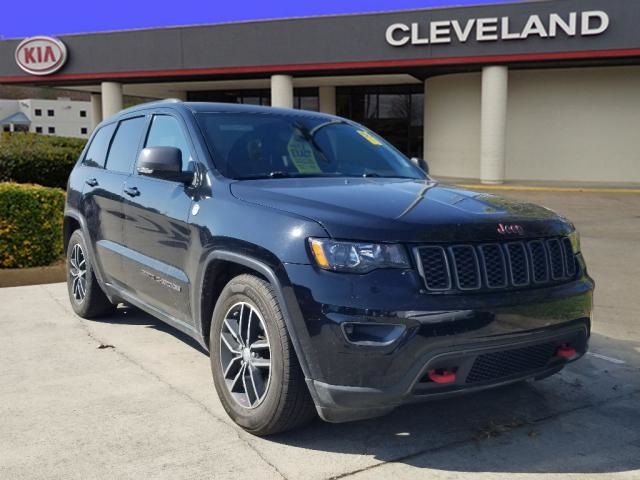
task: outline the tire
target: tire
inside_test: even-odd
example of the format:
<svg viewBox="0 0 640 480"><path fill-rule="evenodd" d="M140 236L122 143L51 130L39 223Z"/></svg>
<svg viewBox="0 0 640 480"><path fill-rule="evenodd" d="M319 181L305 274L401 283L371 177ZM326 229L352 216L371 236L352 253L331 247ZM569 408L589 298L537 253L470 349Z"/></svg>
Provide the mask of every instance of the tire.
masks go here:
<svg viewBox="0 0 640 480"><path fill-rule="evenodd" d="M68 292L71 305L75 313L84 318L88 319L98 317L113 312L116 308L108 299L99 285L95 276L93 263L90 257L82 231L78 229L70 236L66 257L66 271Z"/></svg>
<svg viewBox="0 0 640 480"><path fill-rule="evenodd" d="M316 414L302 371L290 340L279 304L272 286L262 279L252 275L244 274L232 279L222 291L214 309L210 332L210 356L213 379L218 395L225 410L235 423L254 435L266 436L300 427L315 418ZM269 369L265 368L268 356ZM243 335L239 331L250 332ZM264 348L265 341L269 348ZM240 356L232 351L240 352Z"/></svg>

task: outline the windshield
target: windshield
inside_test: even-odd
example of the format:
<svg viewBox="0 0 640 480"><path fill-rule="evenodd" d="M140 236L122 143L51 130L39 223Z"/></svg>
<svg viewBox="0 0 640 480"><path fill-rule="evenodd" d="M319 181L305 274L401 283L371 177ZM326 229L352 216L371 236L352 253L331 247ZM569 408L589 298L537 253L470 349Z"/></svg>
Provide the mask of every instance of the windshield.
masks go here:
<svg viewBox="0 0 640 480"><path fill-rule="evenodd" d="M278 115L254 113L202 113L197 116L218 169L225 176L237 179L325 176L340 177L382 177L424 179L427 175L406 157L380 137L364 128L339 119L330 120L306 115Z"/></svg>

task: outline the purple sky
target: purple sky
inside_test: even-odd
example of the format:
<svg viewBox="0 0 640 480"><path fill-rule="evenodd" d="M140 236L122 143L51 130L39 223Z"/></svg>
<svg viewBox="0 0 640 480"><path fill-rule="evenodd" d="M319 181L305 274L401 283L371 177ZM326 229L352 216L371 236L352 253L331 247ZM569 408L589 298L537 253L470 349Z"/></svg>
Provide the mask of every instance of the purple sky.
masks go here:
<svg viewBox="0 0 640 480"><path fill-rule="evenodd" d="M49 35L167 26L200 24L259 19L383 11L458 5L466 5L513 2L514 0L301 0L203 0L98 0L39 0L23 1L1 0L3 4L0 13L0 37L9 38L29 36L40 34Z"/></svg>

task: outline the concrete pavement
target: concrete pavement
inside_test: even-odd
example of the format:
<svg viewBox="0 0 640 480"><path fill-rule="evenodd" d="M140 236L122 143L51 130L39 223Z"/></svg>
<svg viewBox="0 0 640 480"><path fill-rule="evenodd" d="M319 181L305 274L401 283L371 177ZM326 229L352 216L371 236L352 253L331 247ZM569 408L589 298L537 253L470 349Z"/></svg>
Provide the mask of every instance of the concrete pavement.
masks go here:
<svg viewBox="0 0 640 480"><path fill-rule="evenodd" d="M558 210L573 219L583 234L583 250L598 284L592 354L550 379L452 400L407 406L384 418L335 426L318 421L305 429L266 439L253 438L233 425L217 400L210 377L208 358L194 342L144 313L124 309L101 321L82 321L71 312L63 284L0 289L0 479L75 478L79 479L134 478L202 479L251 478L323 479L330 478L422 478L473 479L590 478L640 479L640 326L636 299L640 272L640 195L531 192L504 192L509 196L529 199Z"/></svg>

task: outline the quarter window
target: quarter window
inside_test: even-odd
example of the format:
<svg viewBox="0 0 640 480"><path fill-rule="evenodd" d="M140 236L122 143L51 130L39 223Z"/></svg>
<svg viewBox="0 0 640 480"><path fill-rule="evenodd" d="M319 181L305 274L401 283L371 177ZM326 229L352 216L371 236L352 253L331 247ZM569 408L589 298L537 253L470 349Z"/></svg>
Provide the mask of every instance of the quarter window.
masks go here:
<svg viewBox="0 0 640 480"><path fill-rule="evenodd" d="M155 115L153 119L146 142L145 147L157 147L166 146L179 148L182 154L182 169L186 170L191 157L187 141L180 126L179 121L174 117L166 115Z"/></svg>
<svg viewBox="0 0 640 480"><path fill-rule="evenodd" d="M145 125L145 117L135 117L120 122L114 137L107 157L106 168L116 172L130 173L135 160L138 149L139 142Z"/></svg>
<svg viewBox="0 0 640 480"><path fill-rule="evenodd" d="M107 125L99 129L94 136L84 158L83 163L88 166L100 167L104 167L108 148L110 141L116 126L116 124L110 124L112 125Z"/></svg>

